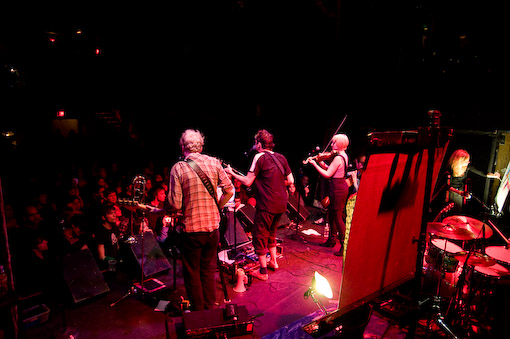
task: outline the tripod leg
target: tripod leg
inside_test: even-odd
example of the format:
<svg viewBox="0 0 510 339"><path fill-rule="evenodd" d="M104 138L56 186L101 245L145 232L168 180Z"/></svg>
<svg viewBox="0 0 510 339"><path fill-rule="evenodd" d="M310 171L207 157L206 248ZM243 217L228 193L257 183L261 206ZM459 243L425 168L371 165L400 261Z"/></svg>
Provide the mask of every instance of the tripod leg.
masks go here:
<svg viewBox="0 0 510 339"><path fill-rule="evenodd" d="M115 305L129 296L135 293L135 288L133 285L128 292L123 296L119 299L110 304L110 307L114 307Z"/></svg>

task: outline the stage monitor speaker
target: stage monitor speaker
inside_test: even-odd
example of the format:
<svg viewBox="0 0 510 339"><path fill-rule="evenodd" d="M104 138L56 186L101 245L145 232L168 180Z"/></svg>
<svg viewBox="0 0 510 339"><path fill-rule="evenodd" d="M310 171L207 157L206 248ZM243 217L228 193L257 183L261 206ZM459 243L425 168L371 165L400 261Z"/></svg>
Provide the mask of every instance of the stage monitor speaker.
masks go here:
<svg viewBox="0 0 510 339"><path fill-rule="evenodd" d="M309 211L303 203L302 200L298 205L298 199L293 196L290 195L289 197L287 206L290 219L294 219L295 220L299 215L299 221L303 221L307 220L310 215Z"/></svg>
<svg viewBox="0 0 510 339"><path fill-rule="evenodd" d="M246 205L244 206L238 210L237 214L238 220L239 220L244 224L245 228L246 231L251 232L254 223L255 209L252 205Z"/></svg>
<svg viewBox="0 0 510 339"><path fill-rule="evenodd" d="M129 247L136 260L140 270L143 266L143 276L148 277L166 271L170 269L170 263L156 240L152 232L145 232L144 235L135 235L133 242L129 244ZM143 248L143 256L142 253L142 246ZM143 265L141 264L143 259Z"/></svg>
<svg viewBox="0 0 510 339"><path fill-rule="evenodd" d="M227 226L224 235L225 242L228 247L245 243L250 241L245 231L242 226L241 222L237 216L235 221L233 212L228 212L226 216L227 218Z"/></svg>
<svg viewBox="0 0 510 339"><path fill-rule="evenodd" d="M77 303L98 295L109 292L109 288L105 281L103 276L92 253L89 249L88 249L67 253L63 258L63 268L64 278L72 296L74 302Z"/></svg>

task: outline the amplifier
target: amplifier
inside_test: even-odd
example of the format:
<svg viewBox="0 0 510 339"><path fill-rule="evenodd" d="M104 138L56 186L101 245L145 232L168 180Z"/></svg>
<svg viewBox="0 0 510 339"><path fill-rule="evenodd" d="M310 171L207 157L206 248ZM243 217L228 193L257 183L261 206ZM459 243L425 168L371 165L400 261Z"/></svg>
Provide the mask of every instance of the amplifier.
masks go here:
<svg viewBox="0 0 510 339"><path fill-rule="evenodd" d="M235 312L225 309L214 309L199 311L195 311L183 314L183 324L187 338L211 338L239 336L247 335L253 332L253 321L248 312L245 306L238 306L231 303L230 308L235 307Z"/></svg>

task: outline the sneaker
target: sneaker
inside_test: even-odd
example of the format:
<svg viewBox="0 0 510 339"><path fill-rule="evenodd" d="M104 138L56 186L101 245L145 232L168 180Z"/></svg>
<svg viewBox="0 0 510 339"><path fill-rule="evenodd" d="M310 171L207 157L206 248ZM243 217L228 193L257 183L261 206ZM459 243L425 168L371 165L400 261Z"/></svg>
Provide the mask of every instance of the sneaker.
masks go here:
<svg viewBox="0 0 510 339"><path fill-rule="evenodd" d="M263 274L258 270L254 271L251 274L253 277L263 281L267 281L268 279L268 274Z"/></svg>
<svg viewBox="0 0 510 339"><path fill-rule="evenodd" d="M267 264L267 268L273 271L277 270L279 267L280 266L276 263L277 264L273 264L273 263L269 261Z"/></svg>
<svg viewBox="0 0 510 339"><path fill-rule="evenodd" d="M336 241L331 239L328 239L325 243L321 243L320 246L327 247L334 247L336 245Z"/></svg>

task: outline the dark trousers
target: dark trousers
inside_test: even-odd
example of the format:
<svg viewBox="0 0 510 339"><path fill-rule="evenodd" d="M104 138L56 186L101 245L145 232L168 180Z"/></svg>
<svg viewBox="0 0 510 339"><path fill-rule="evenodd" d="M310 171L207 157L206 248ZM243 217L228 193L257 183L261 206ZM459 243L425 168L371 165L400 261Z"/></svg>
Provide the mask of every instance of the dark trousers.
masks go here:
<svg viewBox="0 0 510 339"><path fill-rule="evenodd" d="M268 252L268 248L276 247L276 233L279 221L283 213L275 214L270 213L266 211L261 211L257 210L254 217L254 224L252 233L253 237L252 244L253 242L254 249L257 255L264 255Z"/></svg>
<svg viewBox="0 0 510 339"><path fill-rule="evenodd" d="M191 310L195 311L214 308L216 300L216 283L215 276L217 265L217 254L219 239L219 230L208 232L183 233L181 244L181 258L183 266L183 275L187 296L190 302Z"/></svg>
<svg viewBox="0 0 510 339"><path fill-rule="evenodd" d="M347 200L349 193L349 188L347 184L343 178L335 178L330 180L329 191L330 200L330 204L328 208L328 217L330 225L330 234L329 238L333 239L332 235L338 232L338 240L343 241L345 234L346 229L345 222L345 208Z"/></svg>

